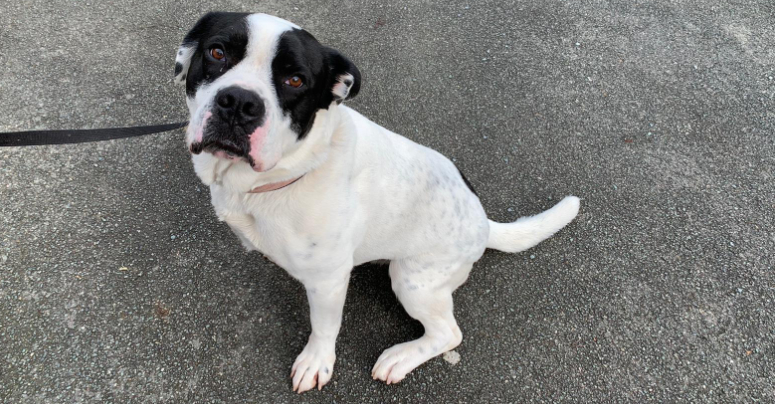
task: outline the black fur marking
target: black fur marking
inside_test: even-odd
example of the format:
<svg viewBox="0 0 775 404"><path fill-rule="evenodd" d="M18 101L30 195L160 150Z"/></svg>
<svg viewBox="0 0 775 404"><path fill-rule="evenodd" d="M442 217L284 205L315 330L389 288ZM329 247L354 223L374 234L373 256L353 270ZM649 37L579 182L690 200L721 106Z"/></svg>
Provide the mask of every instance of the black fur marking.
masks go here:
<svg viewBox="0 0 775 404"><path fill-rule="evenodd" d="M342 102L332 92L341 75L350 73L353 77L346 99L355 97L360 89L361 76L356 66L336 50L323 46L309 33L300 29L293 29L282 34L278 40L277 52L272 62L272 81L277 93L279 103L284 112L291 118L292 129L298 134L298 139L303 139L312 127L316 112L321 109L327 109L333 101ZM195 47L188 72L178 71L176 64L176 74L183 73L186 81L186 92L189 97L193 96L199 86L214 81L243 59L247 50L249 36L246 13L226 13L218 12L208 14L201 18L186 36L181 46ZM226 55L225 62L215 60L209 54L210 49L216 46L223 49ZM303 85L297 89L283 83L296 74L302 79Z"/></svg>
<svg viewBox="0 0 775 404"><path fill-rule="evenodd" d="M273 81L281 108L291 117L292 129L297 132L299 139L303 139L312 127L316 112L321 109L327 109L335 99L332 91L340 75L348 73L354 76L355 81L347 98L352 98L357 94L360 84L360 73L355 65L337 51L322 45L308 32L297 28L280 35L277 52L272 64ZM299 88L293 88L283 83L292 76L300 76L305 84Z"/></svg>
<svg viewBox="0 0 775 404"><path fill-rule="evenodd" d="M478 197L478 193L476 192L471 183L467 178L462 172L459 168L456 167L458 171L464 182L471 191Z"/></svg>
<svg viewBox="0 0 775 404"><path fill-rule="evenodd" d="M177 76L182 72L183 66L181 63L177 62L175 65L174 76Z"/></svg>
<svg viewBox="0 0 775 404"><path fill-rule="evenodd" d="M183 40L182 46L195 46L186 80L186 89L187 95L192 96L200 85L212 82L242 60L245 54L248 41L248 30L246 18L249 14L242 13L211 12L201 18ZM208 56L210 49L217 46L224 50L226 56L225 61L217 61Z"/></svg>

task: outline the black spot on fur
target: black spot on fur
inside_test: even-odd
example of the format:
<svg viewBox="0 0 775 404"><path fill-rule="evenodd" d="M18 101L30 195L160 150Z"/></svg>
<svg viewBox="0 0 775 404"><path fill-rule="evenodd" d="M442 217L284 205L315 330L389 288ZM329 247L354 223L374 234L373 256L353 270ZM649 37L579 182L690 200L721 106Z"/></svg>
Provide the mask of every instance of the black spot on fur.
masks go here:
<svg viewBox="0 0 775 404"><path fill-rule="evenodd" d="M471 183L467 178L462 172L459 168L456 167L458 171L464 182L471 191L478 197L478 193L476 192Z"/></svg>
<svg viewBox="0 0 775 404"><path fill-rule="evenodd" d="M174 75L176 76L180 74L182 72L183 66L181 63L177 62L175 66Z"/></svg>

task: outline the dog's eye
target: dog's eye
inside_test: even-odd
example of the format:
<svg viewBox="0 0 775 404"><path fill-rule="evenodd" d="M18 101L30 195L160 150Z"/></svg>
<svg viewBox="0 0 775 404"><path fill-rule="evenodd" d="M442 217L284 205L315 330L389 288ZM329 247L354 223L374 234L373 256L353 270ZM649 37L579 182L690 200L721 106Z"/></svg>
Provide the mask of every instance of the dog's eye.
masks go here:
<svg viewBox="0 0 775 404"><path fill-rule="evenodd" d="M218 48L212 48L210 51L210 55L216 60L221 61L225 59L225 53L222 49Z"/></svg>
<svg viewBox="0 0 775 404"><path fill-rule="evenodd" d="M293 76L285 81L284 83L292 87L297 88L302 87L303 83L302 79L298 76Z"/></svg>

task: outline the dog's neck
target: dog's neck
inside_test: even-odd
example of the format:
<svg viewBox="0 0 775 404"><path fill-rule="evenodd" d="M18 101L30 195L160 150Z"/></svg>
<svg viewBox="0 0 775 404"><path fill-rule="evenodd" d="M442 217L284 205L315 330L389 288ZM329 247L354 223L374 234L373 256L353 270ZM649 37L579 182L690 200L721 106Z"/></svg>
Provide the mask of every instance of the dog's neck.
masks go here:
<svg viewBox="0 0 775 404"><path fill-rule="evenodd" d="M313 126L305 138L297 143L298 147L283 156L275 167L266 174L272 174L277 180L284 180L300 176L312 171L324 163L327 159L336 133L341 125L343 109L340 105L333 103L328 109L317 111Z"/></svg>

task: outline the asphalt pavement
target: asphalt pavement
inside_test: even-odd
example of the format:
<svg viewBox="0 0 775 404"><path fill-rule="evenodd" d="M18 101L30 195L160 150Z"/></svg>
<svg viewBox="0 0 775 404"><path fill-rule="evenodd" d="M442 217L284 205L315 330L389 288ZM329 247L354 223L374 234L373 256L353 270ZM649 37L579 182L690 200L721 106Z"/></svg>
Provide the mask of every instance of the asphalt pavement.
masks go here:
<svg viewBox="0 0 775 404"><path fill-rule="evenodd" d="M488 251L455 295L456 315L464 336L458 364L435 358L393 387L371 380L370 369L383 349L422 334L422 326L407 316L391 292L386 266L366 265L355 270L348 295L333 381L321 391L292 394L289 370L309 331L306 299L299 283L256 253L248 254L211 208L208 189L200 184L191 167L181 131L95 144L0 149L0 403L388 403L667 402L740 403L775 401L775 111L775 12L771 0L609 1L260 1L116 1L13 0L0 3L0 130L88 128L166 123L187 119L183 90L172 82L175 49L195 20L208 10L267 12L291 20L350 57L365 76L359 96L348 104L384 126L450 156L472 182L491 218L506 221L544 210L569 193L582 197L581 214L570 226L530 251L513 255Z"/></svg>

